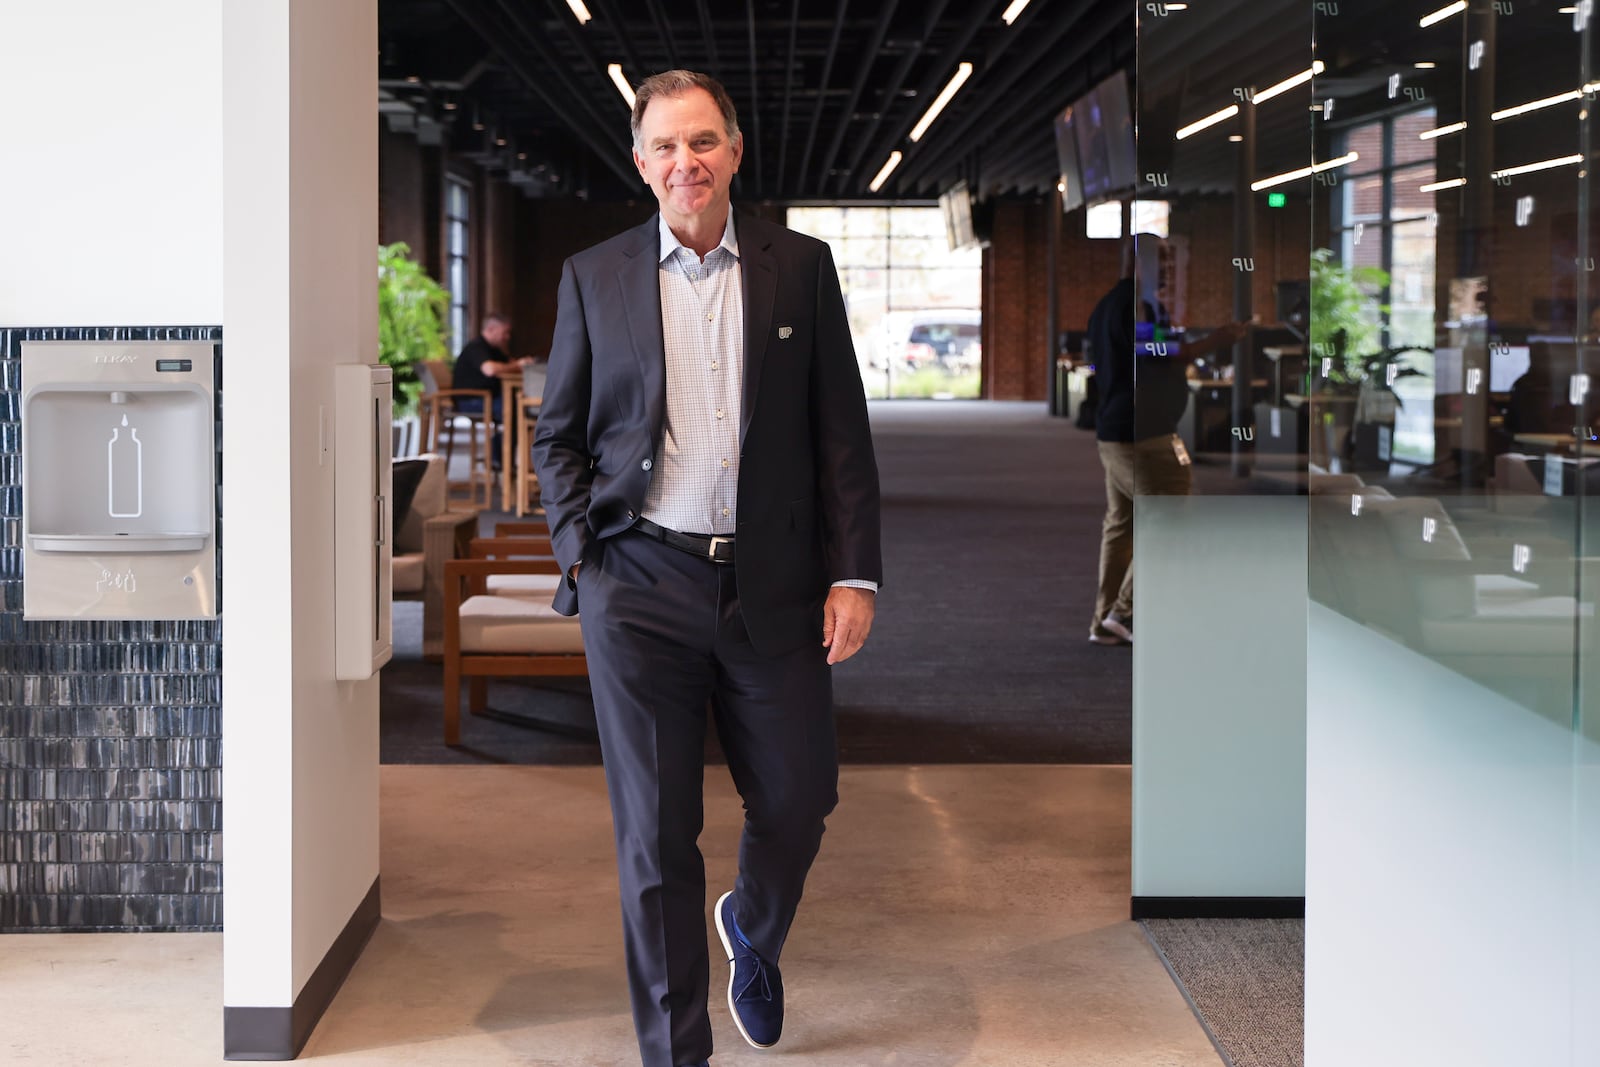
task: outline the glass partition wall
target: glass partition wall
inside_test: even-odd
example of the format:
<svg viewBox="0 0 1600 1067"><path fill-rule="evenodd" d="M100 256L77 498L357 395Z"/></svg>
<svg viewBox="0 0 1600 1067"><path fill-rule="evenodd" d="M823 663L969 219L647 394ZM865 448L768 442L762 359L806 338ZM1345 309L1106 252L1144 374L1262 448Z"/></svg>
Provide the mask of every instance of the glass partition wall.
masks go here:
<svg viewBox="0 0 1600 1067"><path fill-rule="evenodd" d="M1138 97L1141 194L1171 201L1171 237L1138 239L1137 374L1141 421L1179 413L1175 429L1193 461L1193 492L1230 497L1304 493L1307 629L1307 1063L1600 1063L1594 954L1600 949L1600 782L1596 771L1600 681L1595 605L1600 576L1599 233L1591 176L1599 87L1594 0L1221 0L1205 4L1141 4ZM1253 620L1236 617L1235 681L1246 688L1261 666L1249 656ZM1163 492L1152 482L1141 489L1141 505ZM1233 343L1229 322L1251 326Z"/></svg>

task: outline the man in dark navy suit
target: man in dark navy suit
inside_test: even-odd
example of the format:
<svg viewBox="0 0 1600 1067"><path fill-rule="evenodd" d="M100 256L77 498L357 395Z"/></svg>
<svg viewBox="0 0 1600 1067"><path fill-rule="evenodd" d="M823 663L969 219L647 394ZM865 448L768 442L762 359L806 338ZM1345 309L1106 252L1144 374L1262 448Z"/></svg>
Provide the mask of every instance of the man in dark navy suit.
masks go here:
<svg viewBox="0 0 1600 1067"><path fill-rule="evenodd" d="M556 556L568 575L554 606L581 619L613 812L632 1004L644 1067L700 1067L712 1054L704 865L696 842L702 826L703 745L709 705L746 811L737 882L714 906L715 923L730 963L728 1003L743 1038L761 1048L777 1042L784 1017L779 957L838 789L830 668L858 651L870 631L881 574L878 480L863 392L835 267L827 245L730 208L730 186L743 152L735 111L722 85L704 74L672 70L640 85L632 118L635 163L661 205L649 222L570 258L563 269L549 371L533 448Z"/></svg>

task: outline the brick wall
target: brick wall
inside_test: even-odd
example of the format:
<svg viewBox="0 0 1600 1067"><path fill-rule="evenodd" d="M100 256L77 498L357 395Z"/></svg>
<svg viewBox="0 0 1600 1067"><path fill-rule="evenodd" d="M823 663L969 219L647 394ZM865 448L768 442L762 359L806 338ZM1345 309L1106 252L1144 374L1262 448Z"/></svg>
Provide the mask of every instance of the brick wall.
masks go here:
<svg viewBox="0 0 1600 1067"><path fill-rule="evenodd" d="M221 624L217 621L23 621L20 343L30 340L221 340L220 328L0 329L0 930L216 930L222 923L221 772Z"/></svg>
<svg viewBox="0 0 1600 1067"><path fill-rule="evenodd" d="M547 356L554 326L560 274L565 258L646 220L657 208L653 198L617 203L592 203L576 200L522 200L517 218L515 270L519 281L514 312L519 349L528 354Z"/></svg>

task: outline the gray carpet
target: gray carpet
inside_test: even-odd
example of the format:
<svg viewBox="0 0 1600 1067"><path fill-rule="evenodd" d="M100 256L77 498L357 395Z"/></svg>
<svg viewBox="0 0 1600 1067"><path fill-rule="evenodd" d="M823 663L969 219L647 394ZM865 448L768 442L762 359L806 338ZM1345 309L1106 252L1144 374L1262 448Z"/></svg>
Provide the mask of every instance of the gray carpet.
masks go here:
<svg viewBox="0 0 1600 1067"><path fill-rule="evenodd" d="M1173 919L1143 921L1144 926L1231 1067L1302 1067L1304 1060L1304 920Z"/></svg>
<svg viewBox="0 0 1600 1067"><path fill-rule="evenodd" d="M969 402L892 401L874 403L871 409L883 490L885 585L868 649L834 671L841 757L849 763L1124 763L1130 760L1130 650L1092 645L1085 639L1094 596L1104 488L1092 434L1046 415L1042 405ZM382 759L392 763L476 762L589 763L598 761L598 746L573 734L593 729L593 711L584 681L492 683L491 708L546 720L567 734L528 731L490 720L467 718L461 751L440 744L440 668L418 660L419 605L396 605L397 659L383 671Z"/></svg>

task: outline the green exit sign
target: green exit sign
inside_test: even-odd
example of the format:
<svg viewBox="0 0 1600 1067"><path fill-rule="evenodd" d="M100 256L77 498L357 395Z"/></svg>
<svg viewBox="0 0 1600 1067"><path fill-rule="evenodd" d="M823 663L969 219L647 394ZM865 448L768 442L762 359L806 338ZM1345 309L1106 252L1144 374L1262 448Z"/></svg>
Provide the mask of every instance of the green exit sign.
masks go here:
<svg viewBox="0 0 1600 1067"><path fill-rule="evenodd" d="M1286 194L1279 192L1273 192L1268 194L1268 206L1272 208L1281 208L1286 206Z"/></svg>

